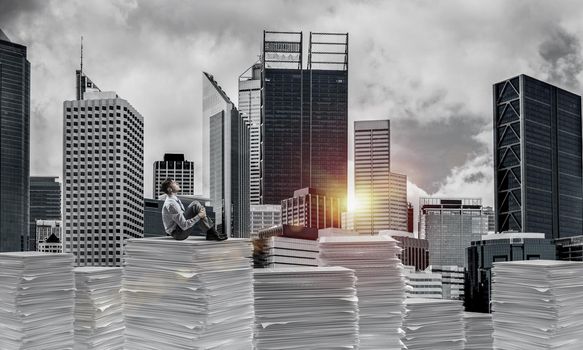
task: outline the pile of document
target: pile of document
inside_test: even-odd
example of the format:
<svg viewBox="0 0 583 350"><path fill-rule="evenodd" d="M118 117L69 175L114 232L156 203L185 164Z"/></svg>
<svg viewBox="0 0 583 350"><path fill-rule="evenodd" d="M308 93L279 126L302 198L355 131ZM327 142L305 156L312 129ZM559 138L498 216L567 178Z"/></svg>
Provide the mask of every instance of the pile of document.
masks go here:
<svg viewBox="0 0 583 350"><path fill-rule="evenodd" d="M357 294L359 301L359 331L360 349L401 349L400 330L405 297L403 269L400 260L397 256L401 249L393 238L385 236L339 236L337 237L323 237L319 239L319 255L318 260L320 266L341 266L354 270L357 277Z"/></svg>
<svg viewBox="0 0 583 350"><path fill-rule="evenodd" d="M124 350L124 321L121 294L120 295L122 272L121 268L111 267L79 267L74 269L76 289L75 306L75 322L74 326L75 332L75 350Z"/></svg>
<svg viewBox="0 0 583 350"><path fill-rule="evenodd" d="M354 271L340 267L287 267L270 269L256 269L254 278L255 294L255 350L279 349L358 349L358 303L355 286L356 280Z"/></svg>
<svg viewBox="0 0 583 350"><path fill-rule="evenodd" d="M131 239L126 246L122 290L126 320L126 350L233 349L248 349L252 348L254 314L253 307L253 273L251 265L252 248L250 240L234 239L220 242L192 236L183 241L177 241L169 237L138 239Z"/></svg>
<svg viewBox="0 0 583 350"><path fill-rule="evenodd" d="M492 300L494 349L556 349L567 350L581 349L583 337L583 268L583 262L537 260L506 262L495 263L493 269Z"/></svg>
<svg viewBox="0 0 583 350"><path fill-rule="evenodd" d="M417 349L446 350L463 350L465 342L464 336L463 309L462 301L454 300L415 298L410 298L405 301L406 307L406 311L403 318L403 342L406 349L411 350Z"/></svg>
<svg viewBox="0 0 583 350"><path fill-rule="evenodd" d="M0 349L37 350L66 350L73 349L75 286L73 270L74 256L70 254L58 254L35 252L16 252L12 253L0 253Z"/></svg>
<svg viewBox="0 0 583 350"><path fill-rule="evenodd" d="M492 335L493 331L492 320L492 315L488 313L484 313L464 312L465 333L466 343L465 350L474 350L493 349L493 339Z"/></svg>

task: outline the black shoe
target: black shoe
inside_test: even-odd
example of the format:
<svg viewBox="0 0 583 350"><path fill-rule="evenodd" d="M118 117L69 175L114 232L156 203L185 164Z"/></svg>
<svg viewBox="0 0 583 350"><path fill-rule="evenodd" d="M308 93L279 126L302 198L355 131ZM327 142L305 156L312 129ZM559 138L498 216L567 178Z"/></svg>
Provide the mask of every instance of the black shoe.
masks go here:
<svg viewBox="0 0 583 350"><path fill-rule="evenodd" d="M207 231L206 236L206 240L212 240L219 241L223 241L228 239L228 236L225 234L217 232L214 226Z"/></svg>

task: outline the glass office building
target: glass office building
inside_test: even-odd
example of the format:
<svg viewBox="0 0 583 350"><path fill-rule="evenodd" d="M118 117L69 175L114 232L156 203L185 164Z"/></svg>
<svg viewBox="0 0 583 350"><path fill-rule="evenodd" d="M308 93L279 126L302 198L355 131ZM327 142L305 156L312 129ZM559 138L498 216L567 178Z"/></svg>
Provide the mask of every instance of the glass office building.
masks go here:
<svg viewBox="0 0 583 350"><path fill-rule="evenodd" d="M481 240L471 242L471 246L467 248L467 255L468 259L466 280L465 285L465 303L466 311L475 312L490 312L491 270L494 262L528 260L555 260L555 246L551 239L545 239L544 233L530 233L512 232L514 233L490 234L482 236Z"/></svg>
<svg viewBox="0 0 583 350"><path fill-rule="evenodd" d="M317 188L328 195L345 201L347 188L348 141L348 35L332 33L310 33L309 52L307 70L302 67L303 46L303 37L301 32L264 32L262 63L261 156L260 160L261 182L260 198L262 204L278 204L283 200L291 197L296 189L309 187Z"/></svg>
<svg viewBox="0 0 583 350"><path fill-rule="evenodd" d="M27 249L29 237L29 199L30 151L29 147L30 131L30 64L27 58L27 47L11 42L5 34L0 30L0 252L19 251Z"/></svg>
<svg viewBox="0 0 583 350"><path fill-rule="evenodd" d="M523 232L544 232L547 238L560 238L579 235L583 232L582 134L581 97L552 85L525 75L521 75L495 84L493 88L494 106L494 133L495 195L496 223L498 232L511 230Z"/></svg>

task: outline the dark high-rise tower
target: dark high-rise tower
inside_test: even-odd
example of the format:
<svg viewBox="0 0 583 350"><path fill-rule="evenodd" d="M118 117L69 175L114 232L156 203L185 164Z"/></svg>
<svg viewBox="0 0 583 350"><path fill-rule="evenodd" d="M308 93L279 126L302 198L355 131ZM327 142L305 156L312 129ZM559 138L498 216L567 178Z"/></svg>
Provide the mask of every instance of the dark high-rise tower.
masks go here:
<svg viewBox="0 0 583 350"><path fill-rule="evenodd" d="M520 75L493 85L494 103L494 143L496 228L498 232L510 230L525 232L544 232L547 238L562 238L583 233L582 133L581 97L577 95L525 75Z"/></svg>
<svg viewBox="0 0 583 350"><path fill-rule="evenodd" d="M27 58L27 47L11 42L0 29L0 252L25 250L28 242L29 226L29 172L30 152L29 148L30 130L30 64Z"/></svg>
<svg viewBox="0 0 583 350"><path fill-rule="evenodd" d="M29 241L29 250L33 251L37 250L36 243L37 243L36 230L36 220L62 220L61 209L61 183L59 182L57 177L32 176L30 179L30 221L29 230L30 234Z"/></svg>
<svg viewBox="0 0 583 350"><path fill-rule="evenodd" d="M310 33L307 69L303 68L302 62L303 52L303 36L301 32L273 32L265 31L263 41L261 86L262 90L261 119L261 156L260 160L261 176L261 188L260 195L262 204L279 204L282 200L291 197L296 189L309 187L316 188L331 197L339 198L343 204L346 198L347 186L348 139L348 34L328 33Z"/></svg>

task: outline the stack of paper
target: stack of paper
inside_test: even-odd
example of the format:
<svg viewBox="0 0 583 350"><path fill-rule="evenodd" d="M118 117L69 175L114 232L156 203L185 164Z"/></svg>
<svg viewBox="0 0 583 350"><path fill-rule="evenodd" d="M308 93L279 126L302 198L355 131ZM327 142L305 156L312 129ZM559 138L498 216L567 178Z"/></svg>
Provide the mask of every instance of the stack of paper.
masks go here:
<svg viewBox="0 0 583 350"><path fill-rule="evenodd" d="M255 346L256 350L281 349L358 349L358 302L356 295L354 271L339 267L289 267L291 268L255 269Z"/></svg>
<svg viewBox="0 0 583 350"><path fill-rule="evenodd" d="M124 344L124 321L122 309L122 302L120 293L122 273L121 268L109 267L79 267L74 269L76 286L75 309L75 350L123 350Z"/></svg>
<svg viewBox="0 0 583 350"><path fill-rule="evenodd" d="M340 266L355 270L357 278L357 294L359 301L359 329L360 349L401 349L399 330L401 326L405 295L403 271L401 263L397 255L400 250L395 239L385 236L340 236L338 237L323 237L319 239L319 266Z"/></svg>
<svg viewBox="0 0 583 350"><path fill-rule="evenodd" d="M581 349L583 337L583 302L583 263L577 262L538 260L520 261L495 263L493 270L492 302L494 337L494 347L498 349L555 349L568 350Z"/></svg>
<svg viewBox="0 0 583 350"><path fill-rule="evenodd" d="M16 252L12 253L0 253L0 349L7 350L15 349L22 350L62 350L73 349L73 325L74 299L75 295L73 270L74 256L70 254L58 254L34 252Z"/></svg>
<svg viewBox="0 0 583 350"><path fill-rule="evenodd" d="M474 350L493 349L493 339L492 335L493 331L492 320L492 315L487 313L482 313L464 312L465 333L466 343L465 350Z"/></svg>
<svg viewBox="0 0 583 350"><path fill-rule="evenodd" d="M405 301L406 309L403 320L403 329L404 333L403 340L406 349L411 350L417 349L446 350L463 350L465 341L464 336L463 311L463 306L461 301L453 300L414 298L410 298Z"/></svg>
<svg viewBox="0 0 583 350"><path fill-rule="evenodd" d="M181 242L168 237L142 239L132 239L127 243L122 288L126 320L126 350L229 349L250 349L252 345L253 329L253 278L250 258L252 254L251 241L242 239L230 239L226 241L207 241L199 237L191 237Z"/></svg>

